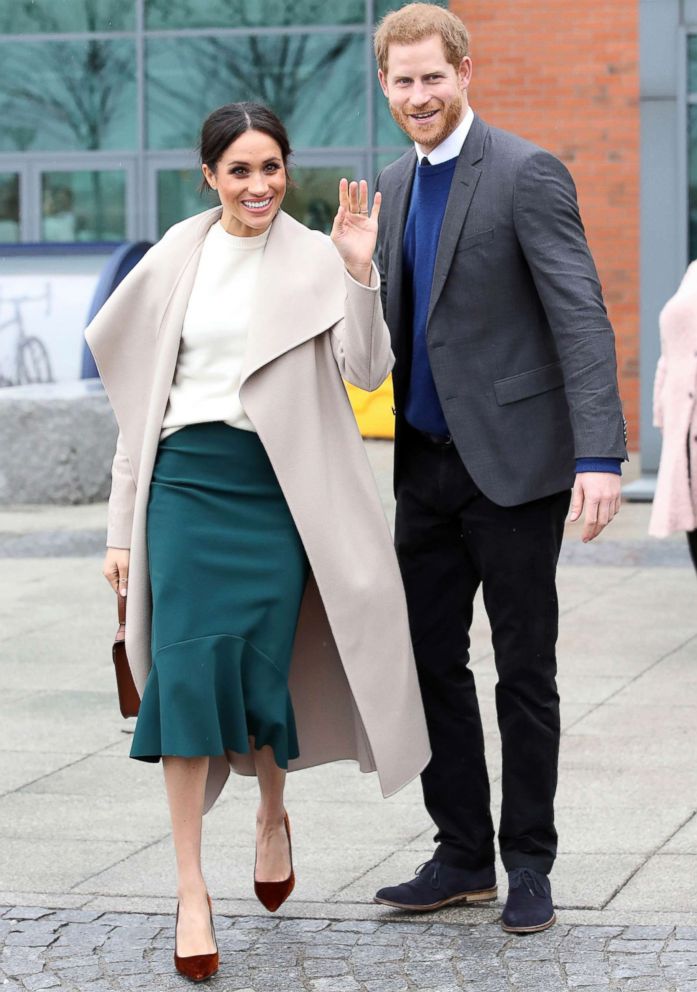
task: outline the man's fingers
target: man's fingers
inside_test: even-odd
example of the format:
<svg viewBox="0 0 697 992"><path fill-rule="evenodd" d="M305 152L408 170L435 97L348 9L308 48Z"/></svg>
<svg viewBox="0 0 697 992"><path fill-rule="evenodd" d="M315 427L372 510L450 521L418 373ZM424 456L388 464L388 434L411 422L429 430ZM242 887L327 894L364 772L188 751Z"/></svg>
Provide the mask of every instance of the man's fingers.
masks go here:
<svg viewBox="0 0 697 992"><path fill-rule="evenodd" d="M598 506L597 517L596 516L597 524L603 529L610 521L614 513L614 501L612 501L612 509L610 500L602 500Z"/></svg>
<svg viewBox="0 0 697 992"><path fill-rule="evenodd" d="M585 542L592 540L597 534L599 503L586 499L585 503L584 524L582 535L582 540Z"/></svg>
<svg viewBox="0 0 697 992"><path fill-rule="evenodd" d="M569 521L572 522L576 521L580 516L583 509L584 499L583 489L579 480L576 480L573 490L569 516Z"/></svg>

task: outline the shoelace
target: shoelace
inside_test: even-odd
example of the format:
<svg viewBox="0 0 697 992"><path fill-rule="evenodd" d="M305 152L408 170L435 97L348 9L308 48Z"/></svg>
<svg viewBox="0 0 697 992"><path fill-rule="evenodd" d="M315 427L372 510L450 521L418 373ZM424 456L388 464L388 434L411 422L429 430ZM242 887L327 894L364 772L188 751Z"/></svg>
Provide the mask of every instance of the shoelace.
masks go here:
<svg viewBox="0 0 697 992"><path fill-rule="evenodd" d="M547 896L547 892L537 873L527 868L513 869L509 875L509 890L525 885L531 895Z"/></svg>
<svg viewBox="0 0 697 992"><path fill-rule="evenodd" d="M421 875L427 867L432 869L430 881L432 888L437 889L440 887L439 878L439 869L438 862L434 860L425 862L418 866L415 871L415 875Z"/></svg>

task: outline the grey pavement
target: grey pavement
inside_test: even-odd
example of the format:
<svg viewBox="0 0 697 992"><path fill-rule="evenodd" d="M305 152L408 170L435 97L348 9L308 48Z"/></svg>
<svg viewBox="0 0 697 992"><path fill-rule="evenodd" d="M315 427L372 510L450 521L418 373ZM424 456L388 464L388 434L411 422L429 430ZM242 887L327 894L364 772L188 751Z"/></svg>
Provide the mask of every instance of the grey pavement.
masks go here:
<svg viewBox="0 0 697 992"><path fill-rule="evenodd" d="M603 537L587 547L579 542L579 527L569 528L559 572L561 615L559 675L563 725L557 815L561 851L551 879L561 921L547 936L507 938L496 923L506 892L499 864L499 903L474 909L450 908L426 920L394 913L371 902L375 887L408 877L431 853L433 828L423 809L417 782L385 802L373 776L361 775L350 762L330 765L289 775L287 801L293 824L298 887L276 917L266 916L251 892L256 783L232 776L221 799L204 821L206 871L229 960L216 984L225 989L369 990L540 989L697 990L697 583L682 535L660 542L645 537L649 507L627 504ZM112 594L100 574L106 506L9 507L0 509L0 673L0 891L3 988L121 989L156 981L156 988L175 987L170 960L174 870L161 768L128 759L132 721L123 721L117 710L109 647L114 630ZM486 614L478 601L472 639L472 662L482 706L495 809L500 803L500 758L494 706L495 675ZM388 517L392 516L389 443L367 443Z"/></svg>

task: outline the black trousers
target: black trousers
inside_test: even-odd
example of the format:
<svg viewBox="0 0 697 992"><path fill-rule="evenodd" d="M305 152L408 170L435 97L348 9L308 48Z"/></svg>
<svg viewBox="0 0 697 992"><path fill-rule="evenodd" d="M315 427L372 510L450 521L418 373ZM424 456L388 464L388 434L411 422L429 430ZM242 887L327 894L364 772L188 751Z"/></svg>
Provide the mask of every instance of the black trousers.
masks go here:
<svg viewBox="0 0 697 992"><path fill-rule="evenodd" d="M473 674L468 666L473 601L480 582L491 627L497 672L496 705L502 748L502 809L498 840L505 869L527 866L549 873L556 854L553 802L556 788L560 728L555 646L559 628L555 574L570 497L567 491L511 508L498 507L478 490L452 444L437 446L407 426L400 444L395 541L408 602L410 624L433 755L421 778L426 808L437 826L435 858L450 865L474 869L494 863L494 835L482 727Z"/></svg>

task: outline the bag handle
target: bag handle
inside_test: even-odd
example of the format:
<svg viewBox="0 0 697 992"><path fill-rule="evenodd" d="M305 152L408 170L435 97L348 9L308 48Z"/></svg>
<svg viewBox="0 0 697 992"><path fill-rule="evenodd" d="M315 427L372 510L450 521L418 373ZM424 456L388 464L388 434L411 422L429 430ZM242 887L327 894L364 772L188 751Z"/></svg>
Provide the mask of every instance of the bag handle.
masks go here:
<svg viewBox="0 0 697 992"><path fill-rule="evenodd" d="M118 610L118 619L119 625L125 627L126 619L126 597L122 596L119 591L117 592Z"/></svg>

